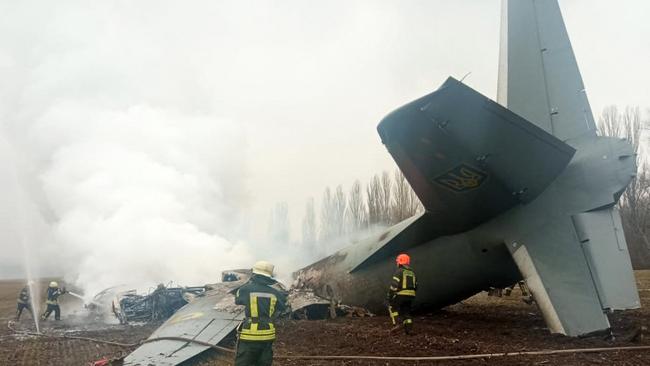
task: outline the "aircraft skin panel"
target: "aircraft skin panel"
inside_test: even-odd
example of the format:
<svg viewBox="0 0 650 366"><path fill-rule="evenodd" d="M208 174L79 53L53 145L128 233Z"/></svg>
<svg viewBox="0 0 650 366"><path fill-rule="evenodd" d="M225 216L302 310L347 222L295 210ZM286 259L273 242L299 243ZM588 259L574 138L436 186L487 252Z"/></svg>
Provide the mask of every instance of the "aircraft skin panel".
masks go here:
<svg viewBox="0 0 650 366"><path fill-rule="evenodd" d="M222 292L207 295L185 306L178 311L151 335L149 339L154 339L158 337L179 337L193 339L216 344L224 338L235 329L244 317L243 308L234 305L234 295ZM192 343L167 340L163 340L144 344L138 348L125 359L124 365L136 366L143 366L152 364L166 366L177 365L191 358L208 349L208 347ZM215 304L221 305L215 310Z"/></svg>
<svg viewBox="0 0 650 366"><path fill-rule="evenodd" d="M350 267L346 270L353 272L367 265L398 253L407 251L412 248L425 242L430 238L440 235L440 231L432 222L430 217L425 211L417 214L362 241L344 250L351 258L357 259L350 262Z"/></svg>
<svg viewBox="0 0 650 366"><path fill-rule="evenodd" d="M559 317L550 299L543 282L525 246L519 246L512 254L513 259L518 266L527 285L531 292L535 294L535 299L551 332L554 333L566 334Z"/></svg>
<svg viewBox="0 0 650 366"><path fill-rule="evenodd" d="M578 214L573 217L580 241L604 310L618 310L635 309L640 307L640 301L621 221L620 215L617 209L611 207L605 209Z"/></svg>
<svg viewBox="0 0 650 366"><path fill-rule="evenodd" d="M537 230L522 235L521 239L507 245L524 279L529 285L532 293L542 312L551 332L572 336L576 336L608 329L611 325L603 312L596 288L571 219L561 216L556 219L548 222Z"/></svg>
<svg viewBox="0 0 650 366"><path fill-rule="evenodd" d="M470 229L521 203L530 202L542 192L566 167L575 152L573 148L529 122L456 80L449 78L438 90L398 109L383 119L377 128L382 140L411 185L439 230L436 236L456 234Z"/></svg>
<svg viewBox="0 0 650 366"><path fill-rule="evenodd" d="M564 141L583 136L596 136L595 124L584 86L558 4L556 0L503 0L502 7L501 42L497 101L504 106Z"/></svg>

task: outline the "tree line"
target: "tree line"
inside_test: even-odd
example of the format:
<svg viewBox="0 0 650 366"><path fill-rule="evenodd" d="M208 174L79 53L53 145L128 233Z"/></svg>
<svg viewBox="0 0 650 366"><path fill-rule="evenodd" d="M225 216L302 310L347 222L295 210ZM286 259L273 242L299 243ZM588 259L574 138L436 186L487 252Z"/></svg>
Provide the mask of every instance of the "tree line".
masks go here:
<svg viewBox="0 0 650 366"><path fill-rule="evenodd" d="M364 233L374 228L391 226L410 217L423 210L423 207L401 171L396 168L392 174L387 171L375 175L365 184L357 180L346 190L341 184L334 188L326 187L322 195L318 211L314 197L307 199L301 225L301 245L306 249L316 249L321 243L328 243L341 238L354 238L356 234ZM290 241L290 225L288 217L288 207L284 201L276 204L272 211L269 226L269 233L272 240L279 243L286 243Z"/></svg>

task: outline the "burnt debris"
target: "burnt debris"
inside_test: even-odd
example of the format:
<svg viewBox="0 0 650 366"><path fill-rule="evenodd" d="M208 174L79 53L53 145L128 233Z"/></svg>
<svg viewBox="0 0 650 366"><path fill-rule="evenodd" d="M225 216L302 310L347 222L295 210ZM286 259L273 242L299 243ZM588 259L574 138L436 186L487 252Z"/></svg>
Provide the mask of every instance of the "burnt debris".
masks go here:
<svg viewBox="0 0 650 366"><path fill-rule="evenodd" d="M113 304L113 311L121 323L124 324L131 322L147 322L164 320L168 318L172 315L179 309L188 303L190 298L197 296L201 296L205 291L205 287L169 287L159 284L154 291L146 295L137 294L135 290L124 292L119 294Z"/></svg>

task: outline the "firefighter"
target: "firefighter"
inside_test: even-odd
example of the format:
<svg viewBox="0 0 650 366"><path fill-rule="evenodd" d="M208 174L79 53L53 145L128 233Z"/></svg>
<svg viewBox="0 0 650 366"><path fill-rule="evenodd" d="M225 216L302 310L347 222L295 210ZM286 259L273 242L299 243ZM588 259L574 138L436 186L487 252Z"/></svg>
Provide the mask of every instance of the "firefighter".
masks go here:
<svg viewBox="0 0 650 366"><path fill-rule="evenodd" d="M60 307L58 301L59 296L66 293L65 289L59 287L58 282L52 281L49 285L46 296L47 300L46 301L47 308L43 315L41 316L41 320L46 320L50 315L53 311L55 314L55 320L60 320Z"/></svg>
<svg viewBox="0 0 650 366"><path fill-rule="evenodd" d="M273 277L274 265L265 261L257 261L252 269L253 274L250 280L236 291L236 304L245 306L245 318L240 326L239 339L235 362L235 366L265 366L272 365L273 355L273 342L275 338L275 327L273 321L285 309L287 292L272 286L277 283Z"/></svg>
<svg viewBox="0 0 650 366"><path fill-rule="evenodd" d="M31 307L31 301L29 287L33 285L33 281L29 281L22 289L19 294L17 301L16 321L19 321L22 313L25 309L29 312L33 319L33 315Z"/></svg>
<svg viewBox="0 0 650 366"><path fill-rule="evenodd" d="M389 308L390 315L392 322L395 327L390 331L397 331L402 326L406 334L409 334L412 328L413 321L411 315L411 309L412 303L416 296L417 284L415 273L410 267L410 257L406 254L399 254L396 258L397 269L393 275L388 294Z"/></svg>

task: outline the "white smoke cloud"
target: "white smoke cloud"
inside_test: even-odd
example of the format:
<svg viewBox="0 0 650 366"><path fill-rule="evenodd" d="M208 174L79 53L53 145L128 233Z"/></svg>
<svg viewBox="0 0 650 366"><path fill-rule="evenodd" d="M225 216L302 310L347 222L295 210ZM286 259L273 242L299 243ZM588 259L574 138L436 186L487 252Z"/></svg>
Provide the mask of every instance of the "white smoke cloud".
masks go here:
<svg viewBox="0 0 650 366"><path fill-rule="evenodd" d="M197 55L183 37L161 42L165 35L148 33L147 25L163 30L157 22L164 18L140 19L141 14L125 6L84 7L68 4L52 9L52 17L48 17L32 3L3 9L14 15L36 10L34 16L41 19L42 33L35 33L30 26L4 18L2 24L16 39L0 51L1 71L9 83L0 90L6 98L0 105L6 134L26 164L15 163L26 177L17 184L35 186L17 205L30 210L29 221L34 222L34 214L50 224L47 235L26 240L39 268L47 268L47 274L64 274L66 279L80 286L90 295L115 284L131 284L142 287L172 280L182 284L198 284L219 280L222 269L249 267L254 259L251 247L242 239L241 212L247 203L247 139L243 125L226 118L209 103L210 91L219 82L203 80L210 63L196 64L182 53ZM21 230L30 231L35 227L29 223Z"/></svg>
<svg viewBox="0 0 650 366"><path fill-rule="evenodd" d="M64 263L75 263L67 274L91 293L118 283L146 284L151 281L177 280L188 285L218 279L222 270L236 266L249 266L252 257L244 244L226 240L233 234L231 228L237 224L237 208L229 205L229 197L240 193L228 191L226 180L242 180L240 169L231 167L246 164L240 154L246 141L234 123L204 116L194 116L144 105L115 110L70 101L54 105L33 125L34 139L37 146L42 146L42 155L50 157L40 177L44 191L57 218L54 227L55 238L63 250Z"/></svg>

